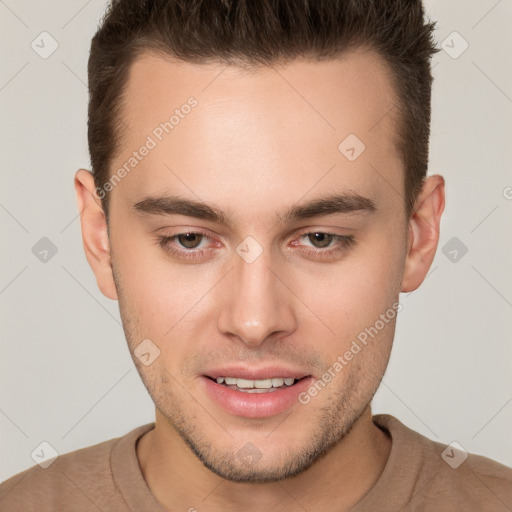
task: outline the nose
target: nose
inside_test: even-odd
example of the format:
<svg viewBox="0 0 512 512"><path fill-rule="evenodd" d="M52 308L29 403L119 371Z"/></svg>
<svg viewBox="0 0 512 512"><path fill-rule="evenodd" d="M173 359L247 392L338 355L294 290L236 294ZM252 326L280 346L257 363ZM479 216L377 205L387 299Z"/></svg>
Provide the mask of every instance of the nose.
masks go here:
<svg viewBox="0 0 512 512"><path fill-rule="evenodd" d="M219 330L223 335L238 339L248 347L254 348L262 344L271 336L276 337L290 335L297 327L297 318L294 311L293 294L285 284L287 279L272 262L269 253L265 251L254 261L248 263L236 254L234 256L234 269L229 274L227 283L223 290L217 324Z"/></svg>

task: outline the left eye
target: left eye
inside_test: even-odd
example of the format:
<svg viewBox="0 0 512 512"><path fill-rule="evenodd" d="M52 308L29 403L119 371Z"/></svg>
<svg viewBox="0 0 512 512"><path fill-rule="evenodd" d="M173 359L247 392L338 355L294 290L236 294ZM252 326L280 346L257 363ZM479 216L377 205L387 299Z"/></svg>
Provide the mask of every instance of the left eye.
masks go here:
<svg viewBox="0 0 512 512"><path fill-rule="evenodd" d="M301 238L306 237L312 243L314 247L319 248L324 248L329 247L332 241L336 239L336 235L322 232L316 232L312 233L309 233L301 235Z"/></svg>
<svg viewBox="0 0 512 512"><path fill-rule="evenodd" d="M169 254L179 259L186 259L193 261L203 258L208 254L212 254L215 249L208 247L208 242L211 241L210 237L204 233L198 232L185 232L169 236L165 235L157 237L158 244ZM219 245L214 242L213 245Z"/></svg>
<svg viewBox="0 0 512 512"><path fill-rule="evenodd" d="M191 232L192 233L185 233L179 234L175 236L176 240L185 248L190 249L197 249L202 241L205 237L205 236L199 233L195 233Z"/></svg>

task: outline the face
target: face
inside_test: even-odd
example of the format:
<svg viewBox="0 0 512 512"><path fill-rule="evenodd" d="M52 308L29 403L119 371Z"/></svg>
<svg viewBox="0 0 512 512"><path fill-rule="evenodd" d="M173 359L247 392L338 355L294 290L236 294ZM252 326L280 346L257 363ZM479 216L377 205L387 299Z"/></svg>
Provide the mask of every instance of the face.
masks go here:
<svg viewBox="0 0 512 512"><path fill-rule="evenodd" d="M133 66L126 91L123 119L127 127L121 151L112 164L113 173L137 155L111 192L109 234L115 286L127 341L132 354L144 340L145 365L134 355L133 360L159 412L206 466L226 480L262 482L291 476L306 469L347 433L370 403L385 371L391 349L407 245L407 224L402 193L404 170L395 143L394 95L384 63L374 53L360 50L326 62L296 61L282 67L245 70L215 64L199 66L145 54ZM264 381L251 390L243 380L234 384L217 383L217 377ZM268 391L269 379L287 377L295 383Z"/></svg>

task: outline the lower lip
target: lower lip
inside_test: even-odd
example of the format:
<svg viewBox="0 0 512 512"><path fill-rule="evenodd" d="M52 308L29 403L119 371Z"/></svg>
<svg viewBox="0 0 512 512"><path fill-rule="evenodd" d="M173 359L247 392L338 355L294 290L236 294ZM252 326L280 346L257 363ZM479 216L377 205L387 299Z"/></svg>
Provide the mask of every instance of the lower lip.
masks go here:
<svg viewBox="0 0 512 512"><path fill-rule="evenodd" d="M214 381L208 377L202 376L201 379L209 396L219 405L228 412L235 415L250 418L261 418L275 416L285 411L298 402L298 395L310 387L313 381L313 377L306 377L291 386L286 386L275 391L263 393L250 393L238 391L229 388Z"/></svg>

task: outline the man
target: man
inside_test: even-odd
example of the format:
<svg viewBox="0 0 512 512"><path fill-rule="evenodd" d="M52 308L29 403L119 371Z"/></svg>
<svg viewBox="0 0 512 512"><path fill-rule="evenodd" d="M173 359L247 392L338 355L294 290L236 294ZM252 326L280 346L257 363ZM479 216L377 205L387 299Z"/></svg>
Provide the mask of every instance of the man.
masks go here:
<svg viewBox="0 0 512 512"><path fill-rule="evenodd" d="M36 466L9 479L1 485L0 510L202 510L286 511L512 510L512 469L484 457L462 453L419 435L388 414L372 416L371 402L385 372L392 345L401 292L415 291L423 281L435 255L444 203L444 179L437 175L427 176L433 23L426 23L420 2L369 0L154 1L114 0L92 43L89 65L89 144L93 172L78 170L75 181L85 252L103 294L119 303L124 330L133 360L156 407L156 422L136 428L125 436L58 457L47 469Z"/></svg>

